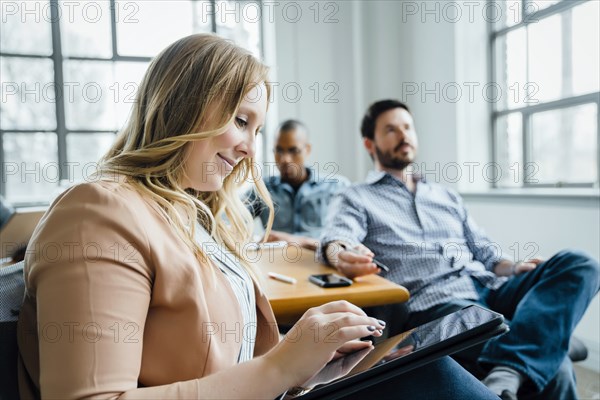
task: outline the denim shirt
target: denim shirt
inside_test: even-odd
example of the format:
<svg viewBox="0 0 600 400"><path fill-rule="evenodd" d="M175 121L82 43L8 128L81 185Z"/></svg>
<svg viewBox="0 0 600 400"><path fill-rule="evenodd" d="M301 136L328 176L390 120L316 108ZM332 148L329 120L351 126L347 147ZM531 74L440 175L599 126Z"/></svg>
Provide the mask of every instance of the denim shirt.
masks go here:
<svg viewBox="0 0 600 400"><path fill-rule="evenodd" d="M295 192L291 185L281 181L281 176L273 176L265 179L265 184L272 198L275 210L274 221L272 229L298 235L308 236L314 238L319 238L327 213L328 206L333 196L350 185L349 180L342 176L334 176L324 173L320 173L310 168L306 168L309 177ZM255 217L259 215L265 227L268 219L268 210L261 208L260 203L254 202L252 212Z"/></svg>
<svg viewBox="0 0 600 400"><path fill-rule="evenodd" d="M416 181L416 192L412 193L400 180L385 172L371 171L365 183L354 185L335 198L332 202L328 219L320 240L319 257L325 262L322 251L329 242L339 240L354 244L362 243L373 251L376 258L390 268L390 273L381 272L382 276L406 287L412 295L407 305L411 311L421 311L457 299L477 300L479 295L471 278L477 279L483 286L496 289L505 282L507 278L496 276L492 271L495 265L503 256L499 246L491 241L469 216L460 196L455 192L440 185L430 184L421 179Z"/></svg>

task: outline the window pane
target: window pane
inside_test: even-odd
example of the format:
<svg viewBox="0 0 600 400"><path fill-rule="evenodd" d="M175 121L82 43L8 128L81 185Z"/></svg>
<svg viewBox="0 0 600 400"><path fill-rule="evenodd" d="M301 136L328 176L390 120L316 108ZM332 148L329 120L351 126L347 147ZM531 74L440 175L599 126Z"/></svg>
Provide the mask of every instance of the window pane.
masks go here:
<svg viewBox="0 0 600 400"><path fill-rule="evenodd" d="M148 62L117 62L115 65L115 80L112 91L116 106L117 118L117 128L121 129L127 121L132 107L136 99L139 87L144 74L148 67Z"/></svg>
<svg viewBox="0 0 600 400"><path fill-rule="evenodd" d="M261 58L260 41L260 24L261 14L260 5L255 2L242 2L221 0L216 3L217 7L216 19L217 25L217 33L221 36L230 39L240 46L245 48L253 53L256 57Z"/></svg>
<svg viewBox="0 0 600 400"><path fill-rule="evenodd" d="M0 48L2 52L22 54L31 54L48 56L52 54L52 38L50 21L52 20L49 1L26 1L15 2L2 2L2 22L0 25Z"/></svg>
<svg viewBox="0 0 600 400"><path fill-rule="evenodd" d="M119 16L117 23L117 47L119 55L152 57L157 55L162 49L176 40L191 34L193 26L193 18L192 5L190 1L124 1L115 1Z"/></svg>
<svg viewBox="0 0 600 400"><path fill-rule="evenodd" d="M572 27L573 31L572 38L572 46L573 58L572 62L573 74L573 89L574 95L579 95L600 90L599 80L600 72L600 30L599 26L600 6L600 2L596 1L590 1L572 9Z"/></svg>
<svg viewBox="0 0 600 400"><path fill-rule="evenodd" d="M212 20L214 13L214 9L211 4L211 1L207 0L200 0L193 3L195 9L194 28L194 32L198 33L201 32L212 32Z"/></svg>
<svg viewBox="0 0 600 400"><path fill-rule="evenodd" d="M83 129L88 130L117 130L115 96L117 95L114 79L113 62L64 60L65 98L65 113L67 128L71 130Z"/></svg>
<svg viewBox="0 0 600 400"><path fill-rule="evenodd" d="M115 140L115 135L111 133L71 133L67 135L67 154L69 177L69 183L73 183L89 179L96 170L98 162L102 156L106 153Z"/></svg>
<svg viewBox="0 0 600 400"><path fill-rule="evenodd" d="M534 86L536 93L530 92L530 97L543 102L554 100L560 98L563 90L562 79L562 56L563 53L561 44L562 40L562 30L561 15L554 15L528 25L529 63L529 80Z"/></svg>
<svg viewBox="0 0 600 400"><path fill-rule="evenodd" d="M539 181L533 183L556 183L560 182L575 183L591 183L597 181L598 177L597 150L597 111L596 104L587 104L585 105L537 113L532 116L532 160L536 165L538 170L534 177Z"/></svg>
<svg viewBox="0 0 600 400"><path fill-rule="evenodd" d="M522 119L521 113L513 113L500 117L496 121L496 134L495 147L497 166L497 170L503 172L498 181L498 187L520 187L523 183L523 150Z"/></svg>
<svg viewBox="0 0 600 400"><path fill-rule="evenodd" d="M496 1L490 2L490 5L484 8L485 12L484 17L488 21L494 21L496 29L500 29L512 26L522 21L522 0L498 0Z"/></svg>
<svg viewBox="0 0 600 400"><path fill-rule="evenodd" d="M496 81L500 86L502 91L502 95L496 104L497 110L526 106L530 98L526 97L526 89L528 88L526 74L526 33L525 28L520 28L509 32L498 38L495 43L496 61Z"/></svg>
<svg viewBox="0 0 600 400"><path fill-rule="evenodd" d="M3 138L3 146L6 176L6 198L9 203L30 202L48 202L54 195L60 179L58 167L57 138L55 133L4 133Z"/></svg>
<svg viewBox="0 0 600 400"><path fill-rule="evenodd" d="M111 58L112 54L111 31L110 25L111 21L110 3L107 1L91 1L85 3L73 2L62 4L61 10L62 14L60 21L62 45L62 51L65 56L82 56Z"/></svg>
<svg viewBox="0 0 600 400"><path fill-rule="evenodd" d="M55 92L53 64L50 59L35 59L15 57L0 57L0 74L2 78L2 100L0 104L0 124L3 129L38 129L45 130L56 129L56 96Z"/></svg>

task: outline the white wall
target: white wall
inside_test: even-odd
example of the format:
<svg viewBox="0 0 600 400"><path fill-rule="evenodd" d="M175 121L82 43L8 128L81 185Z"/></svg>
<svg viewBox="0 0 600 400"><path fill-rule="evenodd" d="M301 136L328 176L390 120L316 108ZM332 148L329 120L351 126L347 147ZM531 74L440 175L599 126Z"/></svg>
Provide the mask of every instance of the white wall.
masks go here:
<svg viewBox="0 0 600 400"><path fill-rule="evenodd" d="M363 6L362 2L341 2L321 2L317 16L313 2L294 2L302 11L302 17L298 19L290 6L287 11L275 12L277 79L279 85L275 92L279 110L279 121L290 118L300 119L308 126L314 146L309 164L315 163L331 172L333 162L340 173L356 180L367 167L367 160L359 141L358 125L363 107L364 89L361 58L363 33L359 9ZM298 86L302 92L301 96L296 96ZM336 9L330 6L337 3Z"/></svg>
<svg viewBox="0 0 600 400"><path fill-rule="evenodd" d="M343 174L354 180L362 180L372 164L360 142L359 125L366 106L377 99L394 98L406 101L413 111L420 143L418 164L427 168L427 178L464 191L487 189L483 167L490 159L489 144L489 111L492 107L480 89L488 81L486 21L482 17L481 8L473 7L474 13L469 15L467 6L460 8L462 15L459 19L452 9L443 10L443 2L384 1L338 1L335 16L339 21L334 23L315 22L313 11L307 8L314 2L296 2L302 5L304 13L300 21L291 23L280 15L275 24L278 80L283 84L297 81L303 89L303 96L296 104L278 97L279 120L292 117L305 121L312 130L313 153L312 162L335 162ZM506 251L515 241L521 246L533 241L539 245L539 254L548 256L563 248L581 249L600 259L600 205L598 197L581 198L504 196L466 196L466 203L474 217ZM598 352L600 347L600 309L597 296L575 333L583 339L591 350L588 366L600 371ZM308 87L315 83L333 82L339 86L338 103L315 102ZM458 86L463 92L459 99L451 89ZM423 89L434 90L438 86L439 92L423 95ZM469 85L474 88L472 97L468 95ZM454 179L456 171L461 172L460 179ZM425 3L433 13L425 13ZM420 92L411 95L416 86Z"/></svg>
<svg viewBox="0 0 600 400"><path fill-rule="evenodd" d="M578 249L584 251L596 259L600 259L600 236L599 232L600 212L600 202L598 198L546 199L538 197L516 198L489 197L473 195L466 195L466 204L471 214L486 231L507 253L509 257L523 258L538 248L537 254L548 257L562 249ZM584 362L587 367L600 371L600 321L600 303L597 295L574 333L585 342L589 350L589 359Z"/></svg>

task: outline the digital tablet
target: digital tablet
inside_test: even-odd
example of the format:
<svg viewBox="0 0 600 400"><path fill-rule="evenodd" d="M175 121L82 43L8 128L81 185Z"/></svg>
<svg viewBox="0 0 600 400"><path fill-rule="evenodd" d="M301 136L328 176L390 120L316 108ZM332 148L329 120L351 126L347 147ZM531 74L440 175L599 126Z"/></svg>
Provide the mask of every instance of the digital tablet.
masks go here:
<svg viewBox="0 0 600 400"><path fill-rule="evenodd" d="M323 371L344 371L343 365L353 365L352 369L341 377L334 377L332 382L318 386L308 393L301 397L301 399L323 398L332 399L342 398L352 393L416 368L444 356L452 354L488 340L493 337L509 331L502 315L479 306L472 305L408 331L382 341L376 344L374 349L369 352L360 352L343 357L328 364Z"/></svg>
<svg viewBox="0 0 600 400"><path fill-rule="evenodd" d="M35 228L46 210L46 207L28 207L26 208L18 208L10 217L0 232L0 258L12 257L17 251L26 246Z"/></svg>

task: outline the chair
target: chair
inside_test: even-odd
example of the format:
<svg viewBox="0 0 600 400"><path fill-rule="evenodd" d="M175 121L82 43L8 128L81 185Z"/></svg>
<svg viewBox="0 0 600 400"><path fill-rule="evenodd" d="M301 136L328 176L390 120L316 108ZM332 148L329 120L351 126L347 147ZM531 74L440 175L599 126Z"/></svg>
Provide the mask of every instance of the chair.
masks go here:
<svg viewBox="0 0 600 400"><path fill-rule="evenodd" d="M17 379L17 360L18 356L17 337L17 321L19 312L23 299L25 288L23 274L24 262L20 262L10 266L0 268L0 354L3 354L0 358L0 400L9 399L19 399Z"/></svg>

